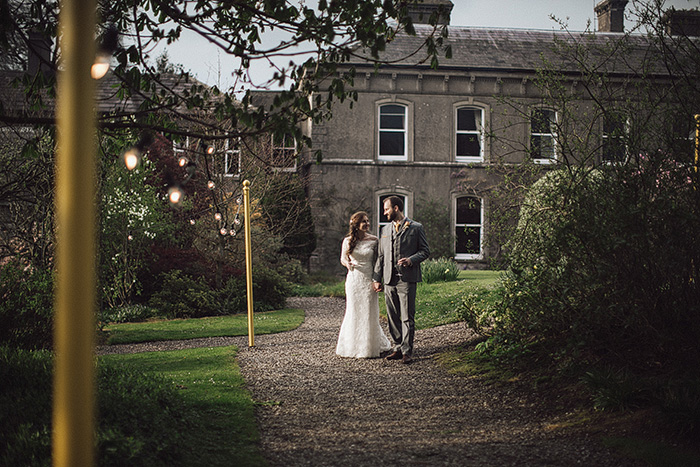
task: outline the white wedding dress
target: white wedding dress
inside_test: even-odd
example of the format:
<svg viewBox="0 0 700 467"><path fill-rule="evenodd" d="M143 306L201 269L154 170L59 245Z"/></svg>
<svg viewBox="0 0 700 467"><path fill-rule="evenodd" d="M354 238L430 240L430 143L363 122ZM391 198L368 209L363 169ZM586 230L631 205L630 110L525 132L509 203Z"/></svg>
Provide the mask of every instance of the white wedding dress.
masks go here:
<svg viewBox="0 0 700 467"><path fill-rule="evenodd" d="M346 236L342 244L341 263L346 266L350 264L345 283L346 301L346 310L339 334L336 350L336 354L343 357L364 358L370 358L379 357L381 352L390 350L391 346L379 323L379 310L377 293L372 288L373 259L377 243L376 239L358 241L352 253L348 256L349 240Z"/></svg>

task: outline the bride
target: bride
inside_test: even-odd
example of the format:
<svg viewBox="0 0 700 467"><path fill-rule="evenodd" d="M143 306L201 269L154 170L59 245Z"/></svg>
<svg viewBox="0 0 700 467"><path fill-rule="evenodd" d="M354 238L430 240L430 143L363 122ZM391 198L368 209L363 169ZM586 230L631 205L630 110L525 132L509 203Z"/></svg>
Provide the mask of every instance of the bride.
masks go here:
<svg viewBox="0 0 700 467"><path fill-rule="evenodd" d="M377 293L372 289L372 273L377 253L378 239L369 233L370 224L367 213L361 211L352 215L350 219L350 229L343 241L341 253L341 262L348 270L345 283L346 301L346 310L339 334L336 350L336 354L343 357L366 358L379 357L381 352L390 350L391 346L379 323L379 310Z"/></svg>

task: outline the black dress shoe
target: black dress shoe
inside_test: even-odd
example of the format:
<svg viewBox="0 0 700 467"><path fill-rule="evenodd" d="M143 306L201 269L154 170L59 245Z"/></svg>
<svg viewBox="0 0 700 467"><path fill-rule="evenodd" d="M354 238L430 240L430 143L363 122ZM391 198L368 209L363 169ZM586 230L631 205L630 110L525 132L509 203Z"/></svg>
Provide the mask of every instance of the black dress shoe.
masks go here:
<svg viewBox="0 0 700 467"><path fill-rule="evenodd" d="M387 360L397 360L402 359L403 355L401 351L395 351L386 357L384 358Z"/></svg>
<svg viewBox="0 0 700 467"><path fill-rule="evenodd" d="M403 355L402 359L402 363L404 364L408 364L412 363L413 360L411 356L407 355Z"/></svg>

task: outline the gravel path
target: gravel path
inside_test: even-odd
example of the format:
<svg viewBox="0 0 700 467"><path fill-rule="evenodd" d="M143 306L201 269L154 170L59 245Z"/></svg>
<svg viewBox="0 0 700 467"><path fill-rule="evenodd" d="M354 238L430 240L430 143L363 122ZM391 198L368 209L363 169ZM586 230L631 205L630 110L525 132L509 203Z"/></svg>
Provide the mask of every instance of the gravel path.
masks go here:
<svg viewBox="0 0 700 467"><path fill-rule="evenodd" d="M261 451L272 466L624 466L636 464L617 458L596 440L584 434L551 429L559 417L534 396L517 389L488 385L475 379L448 374L432 358L443 350L462 343L467 335L463 323L416 331L414 361L409 365L377 359L348 359L335 356L335 342L344 312L344 300L335 298L291 298L287 306L305 309L306 319L303 325L292 332L255 336L255 347L248 348L247 337L207 339L162 343L101 347L99 353L116 353L237 344L240 349L238 361L253 397L258 403L257 416L261 437Z"/></svg>
<svg viewBox="0 0 700 467"><path fill-rule="evenodd" d="M465 341L466 331L463 324L454 324L416 332L414 363L407 365L381 359L348 359L335 356L335 342L344 312L344 299L294 298L288 305L306 310L306 322L293 332L257 337L253 348L241 347L239 362L254 399L260 403L257 413L263 454L273 466L563 466L577 465L614 466L626 465L592 439L547 429L555 422L549 410L542 410L540 401L468 378L447 374L433 359L434 354Z"/></svg>

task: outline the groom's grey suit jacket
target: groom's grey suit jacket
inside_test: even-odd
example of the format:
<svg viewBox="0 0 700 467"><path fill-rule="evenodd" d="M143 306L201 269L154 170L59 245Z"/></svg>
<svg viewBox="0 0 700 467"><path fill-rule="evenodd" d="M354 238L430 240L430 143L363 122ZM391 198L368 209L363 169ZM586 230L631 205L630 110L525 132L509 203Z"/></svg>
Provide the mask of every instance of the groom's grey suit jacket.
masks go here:
<svg viewBox="0 0 700 467"><path fill-rule="evenodd" d="M430 252L426 236L422 224L405 217L401 222L398 234L395 232L393 223L388 224L383 227L380 233L378 249L378 254L373 273L373 280L377 282L390 283L394 266L400 257L411 258L412 267L402 267L402 280L406 282L418 282L422 281L420 263L429 257Z"/></svg>

